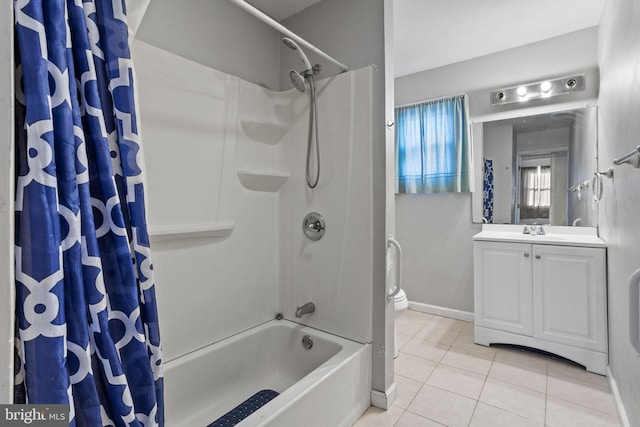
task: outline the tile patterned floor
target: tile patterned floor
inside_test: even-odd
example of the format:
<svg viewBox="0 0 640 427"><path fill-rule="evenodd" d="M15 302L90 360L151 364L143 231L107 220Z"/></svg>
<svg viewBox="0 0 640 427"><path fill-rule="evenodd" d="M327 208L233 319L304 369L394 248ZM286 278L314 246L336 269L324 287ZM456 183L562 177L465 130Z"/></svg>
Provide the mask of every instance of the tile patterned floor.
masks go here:
<svg viewBox="0 0 640 427"><path fill-rule="evenodd" d="M572 364L542 355L506 347L486 347L473 344L473 323L407 310L396 323L400 353L395 362L395 368L398 397L389 410L385 411L372 407L367 410L353 427L420 427L445 426L486 427L620 427L619 421L606 377L590 373Z"/></svg>

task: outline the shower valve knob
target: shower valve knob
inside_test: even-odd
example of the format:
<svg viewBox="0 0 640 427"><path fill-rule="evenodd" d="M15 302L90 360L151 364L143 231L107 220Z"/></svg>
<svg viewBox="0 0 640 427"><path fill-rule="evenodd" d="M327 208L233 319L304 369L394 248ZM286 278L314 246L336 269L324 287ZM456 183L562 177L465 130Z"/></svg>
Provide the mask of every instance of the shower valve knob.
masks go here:
<svg viewBox="0 0 640 427"><path fill-rule="evenodd" d="M307 238L314 241L318 240L324 236L326 226L324 219L321 215L315 212L313 212L304 217L303 224L303 231Z"/></svg>

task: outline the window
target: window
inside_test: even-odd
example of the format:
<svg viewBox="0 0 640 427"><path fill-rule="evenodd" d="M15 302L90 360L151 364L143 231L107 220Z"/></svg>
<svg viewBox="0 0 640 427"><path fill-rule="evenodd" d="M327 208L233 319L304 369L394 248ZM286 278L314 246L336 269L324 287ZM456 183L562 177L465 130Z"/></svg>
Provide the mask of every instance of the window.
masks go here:
<svg viewBox="0 0 640 427"><path fill-rule="evenodd" d="M407 193L466 192L472 191L473 182L472 155L469 133L467 108L465 95L461 95L398 108L395 109L397 174L396 193Z"/></svg>
<svg viewBox="0 0 640 427"><path fill-rule="evenodd" d="M535 219L548 219L549 217L551 202L551 166L535 166L533 167L521 167L521 175L520 220Z"/></svg>

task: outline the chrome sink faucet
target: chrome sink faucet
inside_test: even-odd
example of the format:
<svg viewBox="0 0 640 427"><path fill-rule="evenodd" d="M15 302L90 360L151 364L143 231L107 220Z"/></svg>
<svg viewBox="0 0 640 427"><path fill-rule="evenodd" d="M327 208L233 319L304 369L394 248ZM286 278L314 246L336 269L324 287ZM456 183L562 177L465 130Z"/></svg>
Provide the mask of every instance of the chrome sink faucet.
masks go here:
<svg viewBox="0 0 640 427"><path fill-rule="evenodd" d="M309 302L297 308L295 313L295 317L300 319L303 315L313 313L315 310L315 304L311 302Z"/></svg>
<svg viewBox="0 0 640 427"><path fill-rule="evenodd" d="M543 226L541 225L536 228L536 225L525 225L523 230L523 234L538 235L546 235L546 233Z"/></svg>

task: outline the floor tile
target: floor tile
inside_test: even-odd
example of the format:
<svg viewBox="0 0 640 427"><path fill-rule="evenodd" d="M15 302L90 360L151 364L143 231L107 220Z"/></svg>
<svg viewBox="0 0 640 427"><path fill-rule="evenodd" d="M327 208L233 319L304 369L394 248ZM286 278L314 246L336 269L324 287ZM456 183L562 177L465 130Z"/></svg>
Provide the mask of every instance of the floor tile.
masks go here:
<svg viewBox="0 0 640 427"><path fill-rule="evenodd" d="M451 392L427 385L422 388L409 406L408 410L414 413L447 426L453 427L462 426L467 427L476 404L475 400L467 398Z"/></svg>
<svg viewBox="0 0 640 427"><path fill-rule="evenodd" d="M487 404L507 411L538 423L544 423L545 419L545 394L529 389L488 377L480 396L479 401Z"/></svg>
<svg viewBox="0 0 640 427"><path fill-rule="evenodd" d="M440 362L450 347L415 337L402 347L402 352L436 362Z"/></svg>
<svg viewBox="0 0 640 427"><path fill-rule="evenodd" d="M497 361L494 360L488 377L500 380L534 390L546 394L547 380L546 372L531 368L526 364L519 365Z"/></svg>
<svg viewBox="0 0 640 427"><path fill-rule="evenodd" d="M493 358L497 352L498 348L494 346L487 346L475 344L473 335L468 335L461 332L451 346L452 347L461 349L467 352L477 353L489 356Z"/></svg>
<svg viewBox="0 0 640 427"><path fill-rule="evenodd" d="M395 360L395 373L422 383L425 382L435 367L437 363L405 353L401 352Z"/></svg>
<svg viewBox="0 0 640 427"><path fill-rule="evenodd" d="M472 417L469 427L544 427L544 423L537 423L506 411L480 402L478 403Z"/></svg>
<svg viewBox="0 0 640 427"><path fill-rule="evenodd" d="M439 327L435 324L429 323L414 335L415 338L421 338L429 341L438 343L449 346L455 341L459 334L458 332L452 330Z"/></svg>
<svg viewBox="0 0 640 427"><path fill-rule="evenodd" d="M372 407L356 422L355 427L436 427L440 426L493 427L620 427L607 377L591 373L573 363L536 352L509 346L496 345L488 347L475 344L473 323L407 310L398 320L398 341L401 351L395 362L395 379L398 390L397 398L387 412Z"/></svg>
<svg viewBox="0 0 640 427"><path fill-rule="evenodd" d="M477 400L486 380L486 376L465 370L442 364L439 364L434 370L428 379L426 384L446 390L470 398Z"/></svg>
<svg viewBox="0 0 640 427"><path fill-rule="evenodd" d="M558 374L602 387L609 388L609 382L606 376L589 372L583 367L567 361L557 360L550 360L548 363L548 371L550 375Z"/></svg>
<svg viewBox="0 0 640 427"><path fill-rule="evenodd" d="M412 337L419 331L424 327L424 324L418 323L410 320L403 317L401 317L395 321L395 325L396 333L407 335Z"/></svg>
<svg viewBox="0 0 640 427"><path fill-rule="evenodd" d="M546 424L550 427L620 427L618 417L597 411L560 399L549 396L547 398L547 417Z"/></svg>
<svg viewBox="0 0 640 427"><path fill-rule="evenodd" d="M530 370L537 370L545 374L547 373L548 357L539 353L525 350L511 346L498 346L494 361L515 366L525 366Z"/></svg>
<svg viewBox="0 0 640 427"><path fill-rule="evenodd" d="M404 377L400 375L395 375L395 380L397 388L397 396L394 402L393 401L393 406L398 406L404 409L406 409L414 398L420 389L423 385L423 383L418 381L413 380L409 378Z"/></svg>
<svg viewBox="0 0 640 427"><path fill-rule="evenodd" d="M459 332L464 329L468 322L463 321L456 319L449 318L445 317L435 316L433 320L428 323L432 325L444 329L453 330L451 331Z"/></svg>
<svg viewBox="0 0 640 427"><path fill-rule="evenodd" d="M441 427L444 425L428 419L408 411L405 411L397 422L394 427Z"/></svg>
<svg viewBox="0 0 640 427"><path fill-rule="evenodd" d="M385 411L379 408L372 406L370 406L367 410L352 427L393 427L403 413L403 409L398 407L392 407Z"/></svg>
<svg viewBox="0 0 640 427"><path fill-rule="evenodd" d="M475 326L473 322L465 322L464 328L460 331L461 336L462 335L466 335L473 336L475 331L474 332Z"/></svg>
<svg viewBox="0 0 640 427"><path fill-rule="evenodd" d="M400 351L404 345L409 342L412 338L411 336L398 333L396 333L396 337L398 348Z"/></svg>
<svg viewBox="0 0 640 427"><path fill-rule="evenodd" d="M402 314L402 318L424 325L430 321L434 320L437 316L434 315L413 310L407 310Z"/></svg>
<svg viewBox="0 0 640 427"><path fill-rule="evenodd" d="M583 406L588 408L615 416L617 413L613 399L609 389L590 383L585 382L561 375L557 374L548 375L547 393L548 395Z"/></svg>
<svg viewBox="0 0 640 427"><path fill-rule="evenodd" d="M441 363L463 369L483 375L487 375L490 369L494 357L484 354L477 353L464 349L451 347L441 361Z"/></svg>

